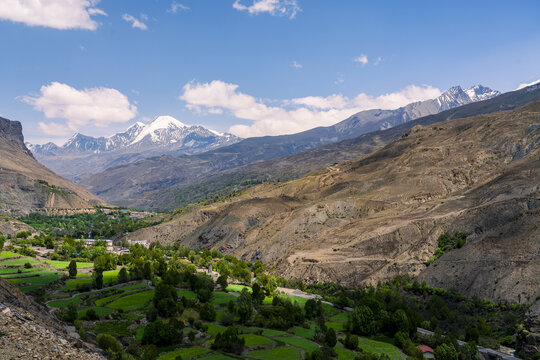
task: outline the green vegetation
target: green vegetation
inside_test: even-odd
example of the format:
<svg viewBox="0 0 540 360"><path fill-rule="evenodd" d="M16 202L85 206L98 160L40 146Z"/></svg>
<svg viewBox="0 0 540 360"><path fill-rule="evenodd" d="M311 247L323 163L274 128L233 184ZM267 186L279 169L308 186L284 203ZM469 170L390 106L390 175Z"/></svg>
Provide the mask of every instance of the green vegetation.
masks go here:
<svg viewBox="0 0 540 360"><path fill-rule="evenodd" d="M115 309L127 310L131 310L142 307L150 301L154 295L154 291L146 291L126 296L119 299L107 305L109 307Z"/></svg>
<svg viewBox="0 0 540 360"><path fill-rule="evenodd" d="M436 260L445 253L454 249L463 247L465 245L467 234L463 232L457 232L453 234L447 232L440 235L438 239L438 247L435 253L435 257L428 260L426 263L428 265Z"/></svg>
<svg viewBox="0 0 540 360"><path fill-rule="evenodd" d="M310 352L318 348L319 346L318 344L312 341L310 341L304 338L298 337L280 337L282 338L277 338L281 341L288 344L305 350L309 352Z"/></svg>
<svg viewBox="0 0 540 360"><path fill-rule="evenodd" d="M278 347L272 349L255 351L251 352L250 356L256 359L265 360L273 360L277 359L286 360L301 360L301 354L299 350L295 348L291 347Z"/></svg>
<svg viewBox="0 0 540 360"><path fill-rule="evenodd" d="M200 348L194 347L193 348L189 348L178 350L164 354L159 357L159 360L175 360L180 355L182 360L190 359L196 357L198 357L211 351L209 350L204 348Z"/></svg>
<svg viewBox="0 0 540 360"><path fill-rule="evenodd" d="M70 262L68 261L49 260L45 260L45 264L46 263L58 269L65 269L69 266ZM94 264L90 262L76 262L77 269L78 268L88 268L93 267Z"/></svg>
<svg viewBox="0 0 540 360"><path fill-rule="evenodd" d="M384 354L388 356L391 360L403 360L407 357L400 352L398 348L388 343L383 342L361 337L359 339L359 345L358 343L359 348L366 352L380 355Z"/></svg>
<svg viewBox="0 0 540 360"><path fill-rule="evenodd" d="M4 252L0 252L0 258L6 258L13 257L21 255L10 251L2 251Z"/></svg>
<svg viewBox="0 0 540 360"><path fill-rule="evenodd" d="M135 219L130 217L130 212L117 211L106 213L99 209L94 213L86 213L66 216L54 215L50 216L39 213L33 213L25 217L18 218L19 220L29 225L43 234L49 236L68 236L74 238L109 238L117 234L127 232L132 232L139 229L159 224L162 221L157 221L153 218Z"/></svg>

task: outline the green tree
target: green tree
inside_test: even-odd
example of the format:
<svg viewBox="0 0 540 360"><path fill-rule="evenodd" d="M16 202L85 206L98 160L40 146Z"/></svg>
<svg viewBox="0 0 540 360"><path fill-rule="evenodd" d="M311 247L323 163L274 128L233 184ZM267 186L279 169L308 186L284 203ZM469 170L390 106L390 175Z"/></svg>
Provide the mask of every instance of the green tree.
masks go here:
<svg viewBox="0 0 540 360"><path fill-rule="evenodd" d="M378 329L376 320L374 315L370 308L366 306L359 306L350 314L346 326L352 333L360 335L373 335Z"/></svg>
<svg viewBox="0 0 540 360"><path fill-rule="evenodd" d="M94 273L94 282L94 287L97 289L102 289L103 287L103 271L99 270L95 270Z"/></svg>
<svg viewBox="0 0 540 360"><path fill-rule="evenodd" d="M312 319L320 317L323 315L323 310L322 303L320 300L308 299L305 304L304 309L306 318L308 319Z"/></svg>
<svg viewBox="0 0 540 360"><path fill-rule="evenodd" d="M460 359L463 360L476 360L477 358L478 353L477 344L473 341L472 341L460 346L459 351Z"/></svg>
<svg viewBox="0 0 540 360"><path fill-rule="evenodd" d="M112 336L108 334L99 334L97 337L97 343L99 347L112 357L115 354L122 352L123 348L122 344L115 338Z"/></svg>
<svg viewBox="0 0 540 360"><path fill-rule="evenodd" d="M227 290L226 289L228 285L228 282L227 275L222 275L218 277L217 281L217 285L219 285L223 290Z"/></svg>
<svg viewBox="0 0 540 360"><path fill-rule="evenodd" d="M391 321L397 333L399 331L409 333L409 322L406 314L404 310L400 309L397 309L392 315Z"/></svg>
<svg viewBox="0 0 540 360"><path fill-rule="evenodd" d="M246 323L249 319L250 320L253 313L253 308L252 299L251 295L247 289L248 288L244 288L241 293L237 301L237 312L239 316L242 323Z"/></svg>
<svg viewBox="0 0 540 360"><path fill-rule="evenodd" d="M152 268L151 263L147 261L147 262L144 263L143 272L143 278L146 279L150 280L152 277Z"/></svg>
<svg viewBox="0 0 540 360"><path fill-rule="evenodd" d="M122 267L119 272L118 277L118 282L120 283L124 283L128 281L129 279L127 271L128 270L124 267Z"/></svg>
<svg viewBox="0 0 540 360"><path fill-rule="evenodd" d="M335 346L337 342L337 338L335 330L332 328L327 328L325 336L325 341L324 341L327 346L331 348L335 347Z"/></svg>
<svg viewBox="0 0 540 360"><path fill-rule="evenodd" d="M3 237L4 236L0 236L0 250L1 252L4 246L5 242L5 241Z"/></svg>
<svg viewBox="0 0 540 360"><path fill-rule="evenodd" d="M252 287L252 294L251 294L254 305L255 304L261 305L264 300L265 296L264 290L258 283L254 283Z"/></svg>
<svg viewBox="0 0 540 360"><path fill-rule="evenodd" d="M216 335L214 342L210 347L215 350L220 350L231 353L241 354L242 351L245 345L245 339L240 337L239 338L239 333L237 328L233 327L229 327L223 332Z"/></svg>
<svg viewBox="0 0 540 360"><path fill-rule="evenodd" d="M69 276L71 278L76 278L77 272L77 264L75 260L71 260L68 266Z"/></svg>
<svg viewBox="0 0 540 360"><path fill-rule="evenodd" d="M354 350L356 350L358 347L359 341L358 336L349 333L348 332L343 340L342 340L344 345L347 349Z"/></svg>
<svg viewBox="0 0 540 360"><path fill-rule="evenodd" d="M459 355L454 346L447 344L440 344L434 351L435 359L438 360L457 360L459 359Z"/></svg>
<svg viewBox="0 0 540 360"><path fill-rule="evenodd" d="M204 303L201 307L199 311L200 317L203 320L211 322L215 321L216 317L216 311L214 308L214 306L209 303Z"/></svg>

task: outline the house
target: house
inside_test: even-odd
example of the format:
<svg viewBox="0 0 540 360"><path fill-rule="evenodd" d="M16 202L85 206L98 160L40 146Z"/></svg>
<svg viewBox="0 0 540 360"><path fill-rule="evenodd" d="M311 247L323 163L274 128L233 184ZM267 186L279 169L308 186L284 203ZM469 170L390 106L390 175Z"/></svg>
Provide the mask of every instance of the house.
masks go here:
<svg viewBox="0 0 540 360"><path fill-rule="evenodd" d="M422 351L423 357L423 358L428 359L433 359L435 358L434 354L434 350L430 347L426 345L420 345L419 344L418 349Z"/></svg>
<svg viewBox="0 0 540 360"><path fill-rule="evenodd" d="M138 244L147 248L149 247L150 243L150 241L144 240L129 240L129 244L132 245Z"/></svg>

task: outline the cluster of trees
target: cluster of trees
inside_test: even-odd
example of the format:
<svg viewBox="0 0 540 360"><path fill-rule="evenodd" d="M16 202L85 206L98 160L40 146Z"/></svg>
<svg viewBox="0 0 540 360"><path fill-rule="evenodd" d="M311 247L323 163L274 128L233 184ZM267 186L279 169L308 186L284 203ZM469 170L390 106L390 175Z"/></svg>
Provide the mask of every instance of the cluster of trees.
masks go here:
<svg viewBox="0 0 540 360"><path fill-rule="evenodd" d="M131 218L129 212L119 212L105 213L98 209L97 213L85 213L66 216L56 215L47 215L40 213L33 213L27 216L19 218L19 220L31 226L35 229L46 235L57 236L67 236L75 238L109 238L117 234L127 232L132 232L142 228L159 224L162 221L157 221L151 218L139 219Z"/></svg>
<svg viewBox="0 0 540 360"><path fill-rule="evenodd" d="M463 247L466 243L467 233L459 231L453 234L446 232L440 235L438 239L438 247L435 253L435 256L426 262L427 265L431 264L446 252L450 251L454 249Z"/></svg>

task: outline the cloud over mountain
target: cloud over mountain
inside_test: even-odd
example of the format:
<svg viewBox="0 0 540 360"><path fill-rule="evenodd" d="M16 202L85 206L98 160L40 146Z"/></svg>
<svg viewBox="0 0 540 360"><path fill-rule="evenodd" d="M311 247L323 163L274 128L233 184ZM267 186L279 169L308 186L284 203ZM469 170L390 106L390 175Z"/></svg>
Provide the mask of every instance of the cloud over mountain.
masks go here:
<svg viewBox="0 0 540 360"><path fill-rule="evenodd" d="M50 123L39 122L40 129L47 134L69 133L78 130L87 124L103 128L112 123L124 123L134 118L137 113L137 107L131 103L127 97L116 89L100 87L78 90L68 85L57 82L52 83L41 87L39 96L24 96L23 101L34 106L35 110L43 112L46 118L53 119L65 119L65 123L54 122Z"/></svg>
<svg viewBox="0 0 540 360"><path fill-rule="evenodd" d="M269 105L262 100L238 91L239 85L227 83L219 80L215 80L209 83L198 83L192 82L185 85L180 99L186 102L186 108L201 113L221 113L227 110L238 119L253 121L251 125L234 125L230 127L229 131L240 137L245 137L288 134L302 131L319 126L330 126L360 111L374 108L385 109L394 109L412 102L425 100L437 97L441 93L439 89L425 85L421 86L411 85L399 91L378 96L372 96L361 92L352 99L340 94L334 94L327 97L311 96L283 101L279 106Z"/></svg>

